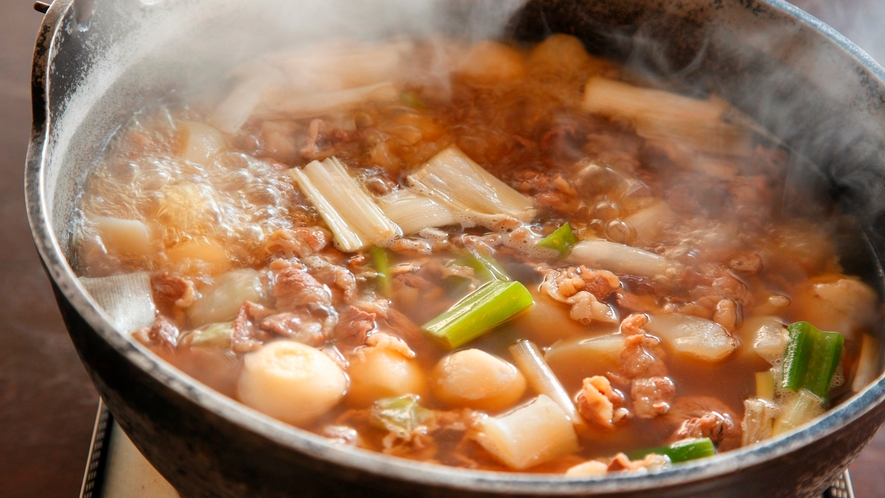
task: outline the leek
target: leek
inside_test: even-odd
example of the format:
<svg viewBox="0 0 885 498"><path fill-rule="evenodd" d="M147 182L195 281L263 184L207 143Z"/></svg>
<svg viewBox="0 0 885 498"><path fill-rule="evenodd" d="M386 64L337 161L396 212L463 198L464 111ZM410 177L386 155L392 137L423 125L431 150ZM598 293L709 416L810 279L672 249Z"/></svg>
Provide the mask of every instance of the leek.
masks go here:
<svg viewBox="0 0 885 498"><path fill-rule="evenodd" d="M873 381L880 373L878 366L879 352L879 343L875 338L868 334L863 334L861 349L859 357L857 369L852 384L852 390L857 393Z"/></svg>
<svg viewBox="0 0 885 498"><path fill-rule="evenodd" d="M591 77L585 86L583 106L586 111L613 118L625 118L631 121L639 135L648 139L662 139L685 144L698 151L717 154L748 155L752 150L752 132L747 128L724 122L724 118L731 107L720 99L696 99L665 91L634 86L626 83L598 77Z"/></svg>
<svg viewBox="0 0 885 498"><path fill-rule="evenodd" d="M585 265L591 268L608 270L614 273L639 275L652 278L661 275L668 275L680 268L678 264L656 254L635 247L600 239L586 240L579 242L573 246L571 252L567 258L569 262Z"/></svg>
<svg viewBox="0 0 885 498"><path fill-rule="evenodd" d="M550 398L561 408L572 423L581 426L585 425L572 400L547 363L538 347L531 341L523 339L513 345L509 349L517 366L535 391Z"/></svg>
<svg viewBox="0 0 885 498"><path fill-rule="evenodd" d="M462 217L462 224L485 222L490 221L489 217L510 216L528 222L534 217L535 210L531 199L521 194L485 170L455 146L450 146L433 157L419 169L407 177L408 184L425 195L434 199Z"/></svg>
<svg viewBox="0 0 885 498"><path fill-rule="evenodd" d="M844 336L835 332L822 332L807 322L795 322L788 327L790 339L784 352L781 387L795 391L805 388L820 398L826 399L832 382L833 376L839 363L844 342Z"/></svg>
<svg viewBox="0 0 885 498"><path fill-rule="evenodd" d="M771 402L774 400L775 392L775 381L773 372L769 370L770 371L758 372L755 375L757 397L760 399Z"/></svg>
<svg viewBox="0 0 885 498"><path fill-rule="evenodd" d="M533 302L531 294L519 281L493 281L481 287L453 305L451 308L425 324L421 328L452 350L486 333L497 326L509 320L530 306Z"/></svg>
<svg viewBox="0 0 885 498"><path fill-rule="evenodd" d="M562 258L568 253L572 246L577 243L577 239L571 229L570 225L567 222L536 244L542 247L557 250Z"/></svg>
<svg viewBox="0 0 885 498"><path fill-rule="evenodd" d="M295 94L284 94L278 98L267 99L255 112L260 116L271 116L284 115L288 118L294 119L318 116L370 101L379 101L383 102L396 100L400 93L390 81L367 85L323 92Z"/></svg>
<svg viewBox="0 0 885 498"><path fill-rule="evenodd" d="M391 283L390 285L391 273L389 255L386 249L376 246L370 251L376 271L378 274L378 287L384 297L389 297L391 294Z"/></svg>
<svg viewBox="0 0 885 498"><path fill-rule="evenodd" d="M778 412L777 407L768 400L753 398L744 400L745 413L741 423L742 431L742 446L746 446L752 444L771 438L773 434L774 419Z"/></svg>
<svg viewBox="0 0 885 498"><path fill-rule="evenodd" d="M656 454L663 455L669 458L672 463L678 463L701 458L713 456L716 454L715 446L710 438L699 438L695 439L687 439L675 442L670 445L647 449L633 451L625 454L632 460L640 460L650 454Z"/></svg>
<svg viewBox="0 0 885 498"><path fill-rule="evenodd" d="M783 408L780 415L775 421L773 431L773 435L779 435L795 428L811 420L824 412L825 401L807 389L800 389L798 394L789 401Z"/></svg>
<svg viewBox="0 0 885 498"><path fill-rule="evenodd" d="M344 252L356 252L370 245L384 245L401 234L399 227L386 217L372 199L349 174L345 166L336 157L329 157L322 162L314 161L301 169L293 168L288 172L323 218L333 233L336 247Z"/></svg>
<svg viewBox="0 0 885 498"><path fill-rule="evenodd" d="M495 259L476 253L459 259L457 263L462 266L468 266L474 270L474 276L479 280L483 282L498 281L511 281L512 279Z"/></svg>
<svg viewBox="0 0 885 498"><path fill-rule="evenodd" d="M405 235L416 233L426 228L453 225L458 223L456 216L451 210L428 197L423 196L408 188L399 188L379 199L378 203L385 215L400 227Z"/></svg>
<svg viewBox="0 0 885 498"><path fill-rule="evenodd" d="M509 467L519 470L528 468L576 452L579 448L578 439L574 428L558 404L542 394L528 404L500 417L486 417L478 425L478 430L473 436L476 441L498 459Z"/></svg>

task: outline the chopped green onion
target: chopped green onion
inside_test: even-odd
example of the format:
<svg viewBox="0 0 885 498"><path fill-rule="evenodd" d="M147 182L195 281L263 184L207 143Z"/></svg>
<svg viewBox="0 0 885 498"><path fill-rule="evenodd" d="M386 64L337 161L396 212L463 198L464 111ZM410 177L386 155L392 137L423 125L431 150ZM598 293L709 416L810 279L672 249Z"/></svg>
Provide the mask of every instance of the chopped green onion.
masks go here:
<svg viewBox="0 0 885 498"><path fill-rule="evenodd" d="M533 303L532 294L518 281L493 281L481 287L453 305L451 308L425 324L421 328L442 342L448 347L454 349L486 333L495 327L514 317Z"/></svg>
<svg viewBox="0 0 885 498"><path fill-rule="evenodd" d="M807 389L819 397L826 399L830 388L833 376L839 363L844 342L844 336L836 332L822 332L807 322L797 322L790 325L788 329L790 339L784 353L781 387L795 391L803 388Z"/></svg>
<svg viewBox="0 0 885 498"><path fill-rule="evenodd" d="M390 277L390 261L388 251L381 247L375 246L370 251L376 271L378 274L378 287L382 295L386 297L391 295Z"/></svg>
<svg viewBox="0 0 885 498"><path fill-rule="evenodd" d="M536 244L541 247L553 249L559 252L560 256L563 257L568 253L572 246L577 243L577 239L571 229L569 224L567 222Z"/></svg>
<svg viewBox="0 0 885 498"><path fill-rule="evenodd" d="M401 92L400 96L403 102L410 106L415 107L420 109L424 109L428 106L426 104L416 92L408 90Z"/></svg>
<svg viewBox="0 0 885 498"><path fill-rule="evenodd" d="M627 455L631 460L639 460L650 454L659 454L668 457L672 463L678 463L691 460L712 456L716 454L715 448L710 438L698 438L678 441L670 445L628 452Z"/></svg>
<svg viewBox="0 0 885 498"><path fill-rule="evenodd" d="M494 258L477 253L463 257L458 260L458 264L472 268L477 279L484 282L495 281L511 281L512 279Z"/></svg>
<svg viewBox="0 0 885 498"><path fill-rule="evenodd" d="M374 426L403 436L407 435L430 418L432 411L422 407L418 403L419 396L412 394L377 400L372 406L370 414L370 421Z"/></svg>

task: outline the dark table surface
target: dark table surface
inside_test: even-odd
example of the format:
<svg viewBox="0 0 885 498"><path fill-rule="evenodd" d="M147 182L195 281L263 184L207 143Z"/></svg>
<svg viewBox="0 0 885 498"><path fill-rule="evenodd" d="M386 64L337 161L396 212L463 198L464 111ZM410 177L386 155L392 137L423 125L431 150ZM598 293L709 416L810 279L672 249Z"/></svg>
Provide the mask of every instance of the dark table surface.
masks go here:
<svg viewBox="0 0 885 498"><path fill-rule="evenodd" d="M42 16L33 10L31 0L0 0L0 217L0 275L0 405L0 495L7 497L74 497L79 493L98 398L70 342L30 236L24 205L23 172L30 127L29 78L33 45ZM885 3L880 0L796 0L798 4L848 35L879 60L885 60ZM859 498L885 496L885 473L880 469L885 457L885 431L881 431L850 468L856 493Z"/></svg>

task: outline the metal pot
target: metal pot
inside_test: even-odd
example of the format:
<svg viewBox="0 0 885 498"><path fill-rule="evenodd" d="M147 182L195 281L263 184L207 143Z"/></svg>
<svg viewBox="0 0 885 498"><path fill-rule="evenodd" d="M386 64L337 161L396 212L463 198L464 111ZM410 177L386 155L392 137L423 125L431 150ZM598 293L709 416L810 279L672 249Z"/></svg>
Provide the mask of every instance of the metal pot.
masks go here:
<svg viewBox="0 0 885 498"><path fill-rule="evenodd" d="M279 43L296 43L331 30L363 37L433 28L474 36L495 34L495 28L522 40L538 39L551 32L567 32L583 39L588 49L666 79L672 86L693 91L717 91L797 151L792 181L821 202L855 214L857 231L843 245L843 263L881 290L885 224L885 181L885 71L841 35L799 10L779 0L618 0L533 0L518 10L519 2L442 2L438 5L400 0L357 2L309 0L298 4L225 0L56 0L47 13L38 38L33 67L33 128L27 163L27 207L34 237L74 343L99 392L133 443L184 496L394 496L690 496L794 496L818 494L849 464L885 420L885 381L882 377L808 426L758 445L646 475L624 473L599 479L470 471L413 462L329 444L324 439L256 413L190 379L115 330L79 282L68 264L70 216L85 174L116 127L147 102L167 91L219 77L226 67ZM809 209L809 203L796 201L788 209ZM367 15L380 18L377 25L365 26Z"/></svg>

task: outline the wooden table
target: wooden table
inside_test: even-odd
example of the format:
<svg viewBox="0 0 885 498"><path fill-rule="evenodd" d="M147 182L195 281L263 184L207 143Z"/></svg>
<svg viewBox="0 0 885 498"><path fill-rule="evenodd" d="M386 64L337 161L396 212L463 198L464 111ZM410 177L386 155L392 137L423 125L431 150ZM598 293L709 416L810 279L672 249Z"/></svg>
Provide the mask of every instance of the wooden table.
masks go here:
<svg viewBox="0 0 885 498"><path fill-rule="evenodd" d="M98 398L69 340L30 236L24 205L23 170L31 120L29 86L31 57L34 41L42 16L33 10L31 0L1 0L0 5L0 174L0 211L3 221L0 225L0 326L0 495L7 497L74 497L79 490ZM852 37L856 32L858 41L881 60L885 60L885 42L875 29L863 30L857 21L866 19L882 29L885 10L873 0L843 0L855 8L847 13L834 10L833 5L837 0L796 0L800 4ZM881 496L885 487L885 473L879 467L885 459L885 432L880 432L851 468L855 489L859 498Z"/></svg>

